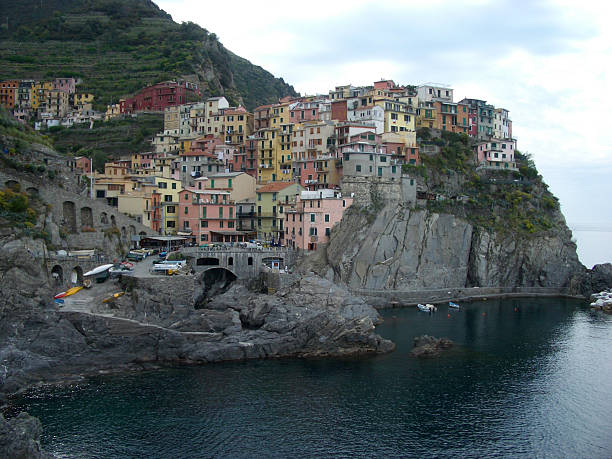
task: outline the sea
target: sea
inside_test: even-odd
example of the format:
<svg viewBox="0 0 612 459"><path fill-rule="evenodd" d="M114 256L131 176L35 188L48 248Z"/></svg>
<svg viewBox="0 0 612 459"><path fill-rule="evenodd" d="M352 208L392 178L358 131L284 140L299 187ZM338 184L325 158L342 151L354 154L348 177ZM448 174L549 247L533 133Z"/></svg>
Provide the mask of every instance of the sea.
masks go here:
<svg viewBox="0 0 612 459"><path fill-rule="evenodd" d="M23 410L40 418L44 428L42 446L60 458L349 457L531 457L612 458L612 316L590 310L585 302L567 299L523 298L462 303L460 310L449 310L444 304L432 315L409 308L383 310L384 323L377 327L379 333L397 344L395 352L378 356L342 359L282 359L224 363L95 377L76 385L41 389L12 400L12 413ZM418 359L411 355L414 337L425 334L452 339L456 345L438 358Z"/></svg>

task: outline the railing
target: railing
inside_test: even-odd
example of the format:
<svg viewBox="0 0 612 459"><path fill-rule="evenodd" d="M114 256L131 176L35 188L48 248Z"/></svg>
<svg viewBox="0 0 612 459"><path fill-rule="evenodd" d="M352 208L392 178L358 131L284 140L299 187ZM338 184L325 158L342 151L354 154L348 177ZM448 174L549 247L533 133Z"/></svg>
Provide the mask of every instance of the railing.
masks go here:
<svg viewBox="0 0 612 459"><path fill-rule="evenodd" d="M254 212L237 212L236 214L237 218L252 218L256 217L256 213Z"/></svg>

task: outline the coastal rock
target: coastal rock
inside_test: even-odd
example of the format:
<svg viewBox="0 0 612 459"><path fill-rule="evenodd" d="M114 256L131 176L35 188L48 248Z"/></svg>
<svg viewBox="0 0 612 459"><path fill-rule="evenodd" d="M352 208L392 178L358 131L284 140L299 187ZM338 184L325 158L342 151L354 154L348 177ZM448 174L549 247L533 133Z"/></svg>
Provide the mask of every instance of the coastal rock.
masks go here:
<svg viewBox="0 0 612 459"><path fill-rule="evenodd" d="M0 413L0 459L44 459L53 457L42 450L40 444L40 436L42 432L42 426L39 420L25 413L20 413L17 417L7 420Z"/></svg>
<svg viewBox="0 0 612 459"><path fill-rule="evenodd" d="M335 279L353 289L395 289L400 290L497 286L510 287L559 287L568 285L573 275L584 270L578 259L575 246L561 214L558 215L558 229L554 232L520 238L475 228L464 219L448 214L439 214L420 209L412 209L402 204L391 203L378 212L372 222L363 209L349 208L343 219L334 229L324 257L319 254L309 265L325 276L327 265L333 268Z"/></svg>
<svg viewBox="0 0 612 459"><path fill-rule="evenodd" d="M420 358L431 358L440 356L443 351L450 349L454 346L454 343L450 340L446 338L437 338L427 335L422 335L414 338L414 348L410 354L415 357Z"/></svg>
<svg viewBox="0 0 612 459"><path fill-rule="evenodd" d="M570 284L570 294L586 296L612 288L612 264L609 263L595 265L591 270L586 270L578 271L572 278Z"/></svg>

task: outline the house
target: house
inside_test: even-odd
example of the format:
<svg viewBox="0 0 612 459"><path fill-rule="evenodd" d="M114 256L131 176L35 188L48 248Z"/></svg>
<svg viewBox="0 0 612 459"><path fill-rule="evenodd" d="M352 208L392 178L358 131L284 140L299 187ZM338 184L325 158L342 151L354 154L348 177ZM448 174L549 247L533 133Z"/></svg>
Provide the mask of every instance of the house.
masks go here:
<svg viewBox="0 0 612 459"><path fill-rule="evenodd" d="M313 191L303 191L296 199L295 207L285 210L285 245L294 249L305 250L316 250L320 244L328 243L331 234L331 230L342 218L344 212L353 202L353 198L343 196L337 191L328 189Z"/></svg>
<svg viewBox="0 0 612 459"><path fill-rule="evenodd" d="M293 182L275 182L262 186L256 190L257 200L256 199L257 211L257 238L264 240L282 243L284 236L284 210L294 205L296 197L304 190L302 186Z"/></svg>
<svg viewBox="0 0 612 459"><path fill-rule="evenodd" d="M499 139L494 138L480 143L475 147L480 168L517 170L515 154L516 150L516 141L512 139Z"/></svg>
<svg viewBox="0 0 612 459"><path fill-rule="evenodd" d="M199 85L185 81L179 80L177 81L167 81L155 84L144 88L135 95L125 99L125 107L122 113L133 113L145 111L163 112L167 107L185 104L191 100L200 96Z"/></svg>
<svg viewBox="0 0 612 459"><path fill-rule="evenodd" d="M229 197L229 192L220 190L199 190L191 188L181 191L179 205L179 221L181 235L188 235L194 243L203 244L214 242L246 242L254 236L255 230L245 231L237 229L236 205Z"/></svg>
<svg viewBox="0 0 612 459"><path fill-rule="evenodd" d="M256 182L255 178L243 172L225 172L212 174L206 176L195 180L197 190L222 190L230 193L230 200L237 202L251 199L254 200L256 193Z"/></svg>
<svg viewBox="0 0 612 459"><path fill-rule="evenodd" d="M381 137L372 132L365 132L351 137L347 143L339 147L339 152L342 158L343 166L343 177L381 177L393 180L397 180L401 179L401 165L403 160L394 159L393 154L387 153L386 146L381 143Z"/></svg>

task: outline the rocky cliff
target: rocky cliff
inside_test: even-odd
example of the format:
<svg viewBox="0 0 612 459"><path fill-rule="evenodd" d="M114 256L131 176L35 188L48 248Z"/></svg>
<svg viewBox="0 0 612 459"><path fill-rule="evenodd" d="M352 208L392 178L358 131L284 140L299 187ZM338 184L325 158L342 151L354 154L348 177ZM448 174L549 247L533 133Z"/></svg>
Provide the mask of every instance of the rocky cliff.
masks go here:
<svg viewBox="0 0 612 459"><path fill-rule="evenodd" d="M334 274L334 279L354 288L383 289L421 289L484 286L499 286L512 287L525 286L558 287L566 285L573 274L583 269L577 258L575 246L568 231L549 232L545 234L522 238L517 238L510 234L491 232L474 226L466 220L453 215L406 207L396 202L381 209L370 224L369 215L357 208L349 209L342 221L334 230L325 256Z"/></svg>
<svg viewBox="0 0 612 459"><path fill-rule="evenodd" d="M0 260L0 309L0 392L11 393L38 382L59 380L102 370L125 369L176 362L197 363L256 358L285 357L338 356L392 351L394 344L375 335L374 328L379 319L377 311L343 289L314 275L307 275L290 287L271 295L252 292L242 285L236 285L207 303L203 309L195 309L194 298L199 297L196 290L190 295L173 295L173 300L159 301L170 291L187 287L190 275L174 278L179 284L174 286L161 282L150 283L146 288L133 285L128 294L108 306L85 305L82 311L61 310L51 303L52 294L45 269L31 248L42 241L13 240L0 246L3 256ZM108 285L112 292L120 286Z"/></svg>

